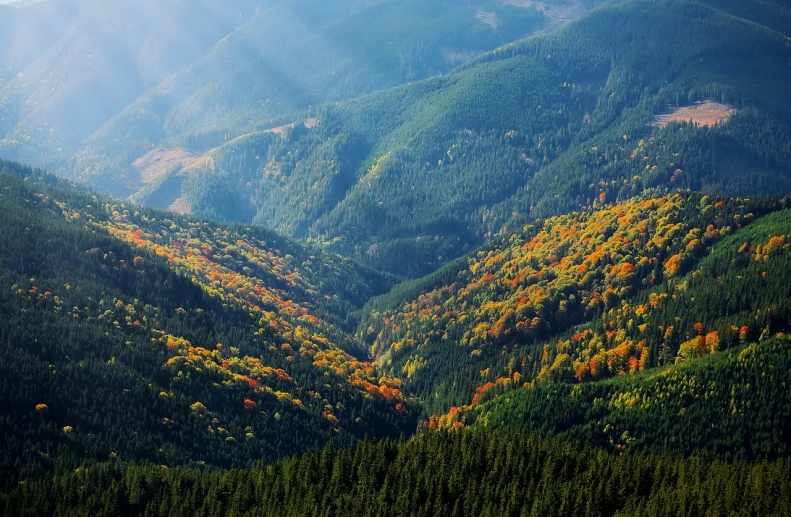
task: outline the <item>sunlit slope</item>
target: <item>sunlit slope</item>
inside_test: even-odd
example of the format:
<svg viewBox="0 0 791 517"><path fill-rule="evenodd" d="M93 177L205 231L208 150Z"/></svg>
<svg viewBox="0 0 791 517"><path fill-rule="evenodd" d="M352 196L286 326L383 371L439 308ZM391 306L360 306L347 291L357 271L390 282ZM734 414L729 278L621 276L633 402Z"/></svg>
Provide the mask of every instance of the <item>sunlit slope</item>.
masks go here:
<svg viewBox="0 0 791 517"><path fill-rule="evenodd" d="M192 211L235 220L252 220L294 236L313 239L343 253L404 276L419 277L503 230L517 228L536 218L587 207L603 200L627 199L647 189L682 186L702 191L741 194L791 192L789 161L790 112L785 91L788 78L789 40L779 32L701 3L683 0L660 3L637 0L601 7L558 31L498 49L449 74L310 111L279 133L255 133L211 152L212 166L189 172L180 188ZM706 100L722 112L689 122L681 115L664 128L662 122Z"/></svg>
<svg viewBox="0 0 791 517"><path fill-rule="evenodd" d="M20 8L16 6L0 5L0 64L5 72L14 75L36 60L48 48L60 39L77 16L79 14L65 2L44 2Z"/></svg>
<svg viewBox="0 0 791 517"><path fill-rule="evenodd" d="M684 275L642 293L561 336L511 356L515 361L502 356L492 370L502 377L479 386L470 402L429 421L429 425L444 428L464 425L513 428L574 438L620 450L638 449L690 454L709 454L732 458L769 458L787 456L791 444L786 430L791 419L791 403L787 382L791 343L787 337L791 315L791 264L791 213L786 209L763 216L712 246L711 251ZM515 362L518 375L509 375Z"/></svg>
<svg viewBox="0 0 791 517"><path fill-rule="evenodd" d="M761 216L782 206L771 200L722 199L676 194L662 198L632 201L598 210L551 218L495 242L425 278L396 287L393 292L370 302L358 331L358 337L369 345L386 371L403 374L405 388L419 394L431 412L445 413L450 406L474 405L494 395L522 385L551 382L585 382L674 363L679 358L693 358L788 329L789 306L788 237L788 211Z"/></svg>
<svg viewBox="0 0 791 517"><path fill-rule="evenodd" d="M257 458L279 456L319 445L332 438L347 443L358 436L395 436L415 431L413 405L401 395L399 381L382 376L375 367L344 352L344 347L356 353L342 338L340 315L352 310L380 278L335 258L322 255L249 228L247 236L232 230L186 221L170 221L165 214L149 211L136 215L36 171L5 163L0 178L0 207L3 217L0 281L2 400L3 483L60 468L73 469L90 460L151 461L161 464L244 465ZM127 227L126 218L140 217L140 233ZM338 289L335 299L324 290L336 290L341 275L348 290ZM195 246L197 264L180 252Z"/></svg>

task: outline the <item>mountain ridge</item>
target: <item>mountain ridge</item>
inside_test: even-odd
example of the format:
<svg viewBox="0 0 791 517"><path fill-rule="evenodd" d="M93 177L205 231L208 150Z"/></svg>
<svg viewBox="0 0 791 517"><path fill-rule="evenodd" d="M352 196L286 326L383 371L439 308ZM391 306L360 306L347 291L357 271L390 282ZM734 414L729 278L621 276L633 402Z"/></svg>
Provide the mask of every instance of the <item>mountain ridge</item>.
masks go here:
<svg viewBox="0 0 791 517"><path fill-rule="evenodd" d="M319 120L319 125L308 130L296 127L281 134L255 133L211 151L213 167L186 175L180 191L194 213L225 219L255 221L402 276L419 277L471 249L497 233L524 224L529 217L543 217L591 205L599 195L627 199L643 189L680 183L691 188L740 194L788 191L788 147L779 143L772 151L760 140L786 140L788 107L781 102L779 77L768 72L787 62L788 40L753 23L724 14L698 2L670 2L658 13L651 14L652 2L629 2L615 6L603 6L555 33L512 44L489 53L445 75L323 107L275 124ZM670 105L681 107L708 100L726 104L737 112L727 121L710 128L692 128L686 133L675 126L649 130L650 122ZM678 17L694 22L699 28L672 47L646 29L671 30ZM637 37L657 49L648 69L638 72L643 51L615 52ZM646 173L623 159L636 152L648 156L656 170ZM733 49L723 32L741 32L752 44ZM745 181L731 172L733 161L757 176L757 181ZM617 39L603 29L613 22L627 28ZM644 151L638 142L663 138ZM514 105L526 110L521 120L512 114ZM667 84L645 79L653 74L667 78ZM539 98L561 111L552 115ZM691 53L708 52L709 59L692 58ZM735 70L737 60L751 75ZM572 78L567 69L573 62L577 70ZM659 62L679 62L668 70ZM653 19L640 19L645 9ZM685 163L676 163L679 150Z"/></svg>

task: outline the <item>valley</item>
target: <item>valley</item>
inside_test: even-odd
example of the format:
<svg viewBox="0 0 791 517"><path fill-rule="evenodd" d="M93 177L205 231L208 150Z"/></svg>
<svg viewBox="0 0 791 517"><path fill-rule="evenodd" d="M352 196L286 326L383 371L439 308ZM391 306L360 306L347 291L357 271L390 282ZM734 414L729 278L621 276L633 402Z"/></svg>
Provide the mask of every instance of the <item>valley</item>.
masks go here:
<svg viewBox="0 0 791 517"><path fill-rule="evenodd" d="M775 0L402 1L235 0L231 3L46 0L33 4L0 6L0 438L0 514L25 516L338 515L487 515L491 516L786 515L791 514L791 391L791 100L791 10Z"/></svg>

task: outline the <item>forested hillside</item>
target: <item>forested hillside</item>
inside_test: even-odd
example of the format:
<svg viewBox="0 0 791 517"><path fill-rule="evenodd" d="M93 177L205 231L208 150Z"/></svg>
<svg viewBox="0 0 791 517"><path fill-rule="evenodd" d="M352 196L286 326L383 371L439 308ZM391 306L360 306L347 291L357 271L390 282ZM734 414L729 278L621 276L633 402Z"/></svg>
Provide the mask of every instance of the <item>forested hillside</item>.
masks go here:
<svg viewBox="0 0 791 517"><path fill-rule="evenodd" d="M791 222L785 200L730 198L675 193L547 219L501 239L423 279L403 284L379 298L393 280L344 259L302 246L259 228L199 221L98 197L40 172L5 163L0 200L5 218L2 261L4 385L5 483L96 461L150 461L167 465L245 466L257 458L275 458L321 445L331 438L348 445L357 438L408 435L418 429L456 429L463 426L514 427L571 438L618 450L639 449L744 459L785 457L789 442L784 430L791 416L791 400L784 386L790 347L786 338L769 339L790 329ZM127 441L128 428L140 438Z"/></svg>
<svg viewBox="0 0 791 517"><path fill-rule="evenodd" d="M192 213L263 224L289 235L314 240L344 254L404 276L421 276L478 245L485 239L535 219L637 195L647 189L680 187L742 195L791 192L789 128L791 110L784 95L791 47L786 36L730 13L766 20L766 16L753 9L736 9L728 2L660 1L638 0L600 8L561 29L496 49L451 73L340 103L315 107L276 132L256 132L209 152L199 166L175 172L178 181L164 185L171 202L182 195ZM704 102L709 112L693 110Z"/></svg>
<svg viewBox="0 0 791 517"><path fill-rule="evenodd" d="M279 515L671 516L791 515L791 100L791 9L779 0L299 0L165 1L46 0L0 6L0 156L45 165L50 172L0 159L0 515L84 516Z"/></svg>
<svg viewBox="0 0 791 517"><path fill-rule="evenodd" d="M129 212L42 173L5 163L0 178L0 210L3 215L0 262L1 407L2 484L52 470L72 469L89 460L148 461L164 464L244 466L261 457L272 458L321 445L331 438L347 443L363 436L397 436L415 431L414 408L398 391L399 381L374 374L374 367L342 351L349 342L335 342L341 317L386 283L377 275L258 230L247 236L209 223L181 221L179 230L193 233L178 244L175 223L152 211ZM180 253L192 245L197 251L195 263ZM157 236L127 226L132 219Z"/></svg>
<svg viewBox="0 0 791 517"><path fill-rule="evenodd" d="M690 358L791 329L791 279L789 275L789 216L783 200L716 199L707 196L676 194L659 198L630 201L597 210L549 218L503 238L425 278L398 286L389 294L370 301L357 332L386 371L403 376L406 388L422 397L432 413L446 413L451 406L474 405L496 394L526 384L553 382L585 382L674 363L679 358Z"/></svg>
<svg viewBox="0 0 791 517"><path fill-rule="evenodd" d="M129 196L144 184L132 163L155 147L184 148L198 154L240 136L296 122L312 106L342 100L449 71L470 58L527 35L549 23L546 16L533 7L509 5L495 0L474 0L457 3L445 0L392 0L360 1L280 0L258 9L255 16L213 47L202 58L147 91L92 134L83 150L68 163L67 171L118 196ZM554 0L548 4L569 4L563 0Z"/></svg>
<svg viewBox="0 0 791 517"><path fill-rule="evenodd" d="M580 440L616 451L647 450L687 455L705 455L731 459L768 459L788 457L791 450L791 436L788 431L791 418L791 397L787 384L791 358L791 339L771 338L674 366L599 382L543 384L510 392L469 411L445 417L446 425L462 422L475 427L516 429Z"/></svg>
<svg viewBox="0 0 791 517"><path fill-rule="evenodd" d="M2 80L2 154L38 161L108 192L155 207L224 220L259 224L404 277L421 277L497 235L535 219L636 195L647 189L686 187L707 192L746 195L791 192L790 145L791 110L784 94L789 77L789 9L774 2L711 0L554 1L535 5L523 1L318 2L311 0L247 3L222 9L224 22L197 38L184 30L144 31L116 54L77 67L72 63L99 41L87 30L62 28L71 17L55 17L55 5L36 8L54 19L52 34L69 33L47 50L45 41L25 44L28 68L10 67ZM120 9L101 10L101 26L113 27L122 15L138 20L155 14L196 29L211 9L202 5L188 16L143 6L129 14ZM128 58L134 78L101 67L118 62ZM58 81L58 66L83 70ZM27 8L10 10L23 28ZM55 92L30 86L56 82Z"/></svg>
<svg viewBox="0 0 791 517"><path fill-rule="evenodd" d="M5 157L29 160L96 179L115 194L122 194L125 186L104 176L104 172L120 180L124 169L155 145L189 144L193 150L268 126L277 117L299 112L315 104L348 97L443 72L476 55L526 35L549 23L548 11L485 0L466 2L395 2L387 0L323 2L308 0L235 0L219 4L202 0L183 2L68 0L48 0L0 6L0 150ZM562 0L550 4L573 5Z"/></svg>
<svg viewBox="0 0 791 517"><path fill-rule="evenodd" d="M713 246L711 253L691 268L689 273L640 294L631 302L622 302L590 323L521 356L534 363L530 371L536 380L523 384L497 381L478 387L473 403L430 422L434 426L458 426L462 423L494 427L514 427L571 437L619 449L637 448L753 458L787 457L791 443L787 430L791 409L787 379L790 344L786 335L791 327L790 210L783 210L765 216ZM612 376L612 380L594 382Z"/></svg>

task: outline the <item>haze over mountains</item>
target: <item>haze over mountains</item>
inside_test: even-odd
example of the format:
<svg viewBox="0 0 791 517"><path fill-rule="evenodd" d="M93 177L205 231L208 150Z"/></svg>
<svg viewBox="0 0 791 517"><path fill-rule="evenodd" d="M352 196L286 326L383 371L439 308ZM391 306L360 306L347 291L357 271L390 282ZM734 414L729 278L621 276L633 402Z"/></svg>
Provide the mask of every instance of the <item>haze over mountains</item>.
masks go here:
<svg viewBox="0 0 791 517"><path fill-rule="evenodd" d="M66 0L9 12L6 39L24 48L35 46L40 50L23 55L10 47L3 66L16 73L46 73L58 78L56 64L70 71L85 96L96 94L94 109L103 108L78 131L51 141L32 135L38 145L31 152L48 156L66 143L72 153L86 137L101 129L113 116L138 117L140 109L152 110L160 132L172 133L167 120L179 117L170 110L188 108L190 100L214 100L217 118L233 116L235 111L260 109L270 96L274 104L252 119L304 109L308 104L341 98L448 70L473 53L487 50L529 32L533 23L523 23L529 15L503 17L504 28L498 30L474 18L479 6L427 6L421 11L391 2L283 2L233 1L217 5L207 2L99 2ZM34 76L12 85L22 105L34 94L23 85L37 83ZM42 116L56 115L62 107L51 104ZM245 92L242 99L220 98L223 93ZM332 77L338 83L332 91L320 92ZM418 28L409 23L423 19L423 42ZM35 23L38 30L27 30L17 22ZM13 134L36 130L22 124ZM145 135L145 140L160 141L162 134ZM191 134L196 129L180 127L174 130ZM249 121L233 120L249 131ZM216 131L233 129L205 124ZM440 28L449 23L451 37ZM508 15L523 11L512 7ZM76 73L81 69L97 77ZM28 113L24 113L16 123L23 122ZM168 83L162 81L179 71ZM48 127L60 128L53 120ZM118 76L124 69L129 76ZM404 17L395 25L390 21ZM404 42L408 33L412 43ZM296 62L300 58L315 61Z"/></svg>
<svg viewBox="0 0 791 517"><path fill-rule="evenodd" d="M0 7L0 249L0 471L0 513L12 515L788 515L791 511L791 400L787 387L791 353L791 99L791 9L777 0L340 0L141 0L49 0Z"/></svg>

